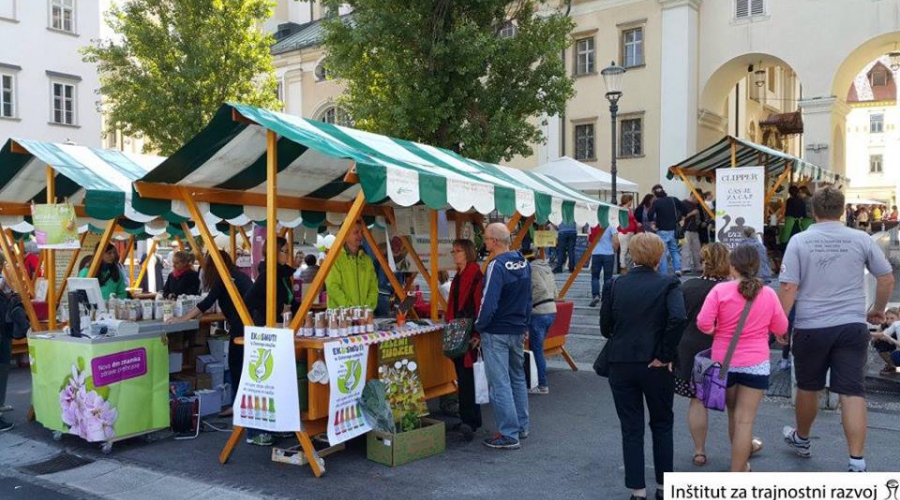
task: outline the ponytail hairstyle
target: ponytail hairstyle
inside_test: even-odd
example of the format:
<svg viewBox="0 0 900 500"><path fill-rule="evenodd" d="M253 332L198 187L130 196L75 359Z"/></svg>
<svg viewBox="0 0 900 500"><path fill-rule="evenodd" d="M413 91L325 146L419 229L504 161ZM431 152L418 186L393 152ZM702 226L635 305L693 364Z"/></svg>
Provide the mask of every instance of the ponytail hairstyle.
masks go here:
<svg viewBox="0 0 900 500"><path fill-rule="evenodd" d="M756 277L760 266L760 257L756 249L748 245L738 245L732 252L730 256L730 261L731 265L740 276L739 280L738 289L741 295L748 301L755 299L764 286L764 282L760 279Z"/></svg>

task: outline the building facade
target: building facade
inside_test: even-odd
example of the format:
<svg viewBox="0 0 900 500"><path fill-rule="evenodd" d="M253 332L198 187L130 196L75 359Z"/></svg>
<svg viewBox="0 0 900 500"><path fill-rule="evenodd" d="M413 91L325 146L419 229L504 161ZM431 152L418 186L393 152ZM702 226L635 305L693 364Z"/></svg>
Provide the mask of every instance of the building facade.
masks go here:
<svg viewBox="0 0 900 500"><path fill-rule="evenodd" d="M857 75L874 60L894 50L900 42L900 0L572 0L570 15L576 25L565 57L567 69L575 80L576 96L568 103L565 115L546 118L543 143L533 145L533 155L508 162L513 166L529 169L565 154L607 171L611 160L611 121L601 70L613 60L626 67L617 123L617 161L619 175L639 184L643 192L659 181L676 193L687 194L680 182L665 180L666 169L729 134L779 149L831 170L854 177L847 169L848 92ZM343 88L322 71L321 31L310 3L282 0L280 7L294 28L285 30L273 50L287 112L311 118L345 122L351 119L333 105ZM547 5L548 9L565 9L565 2Z"/></svg>
<svg viewBox="0 0 900 500"><path fill-rule="evenodd" d="M0 0L0 142L15 137L56 142L73 142L80 145L101 146L101 118L96 105L99 83L96 66L83 62L78 50L100 36L100 7L97 0Z"/></svg>

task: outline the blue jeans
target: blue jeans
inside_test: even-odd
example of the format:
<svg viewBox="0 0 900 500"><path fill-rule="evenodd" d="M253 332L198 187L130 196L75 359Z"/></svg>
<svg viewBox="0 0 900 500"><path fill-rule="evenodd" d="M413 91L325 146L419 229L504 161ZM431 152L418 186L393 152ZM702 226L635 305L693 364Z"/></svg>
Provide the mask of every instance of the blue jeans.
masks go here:
<svg viewBox="0 0 900 500"><path fill-rule="evenodd" d="M527 431L529 422L528 409L528 397L524 369L524 335L502 335L481 333L482 350L490 391L490 396L498 431L502 436L519 440L519 431Z"/></svg>
<svg viewBox="0 0 900 500"><path fill-rule="evenodd" d="M674 230L668 231L659 230L657 234L663 241L668 251L672 258L673 262L674 271L677 272L681 271L681 256ZM664 253L660 263L659 270L660 274L667 274L668 270L667 257L665 253Z"/></svg>
<svg viewBox="0 0 900 500"><path fill-rule="evenodd" d="M603 274L604 283L612 278L615 261L615 255L592 255L591 266L591 282L592 298L600 297L601 293L600 280L601 269Z"/></svg>
<svg viewBox="0 0 900 500"><path fill-rule="evenodd" d="M562 232L558 234L557 256L555 269L557 272L561 272L568 258L568 267L570 272L574 270L574 268L577 263L575 257L575 249L577 237L577 233L571 232Z"/></svg>
<svg viewBox="0 0 900 500"><path fill-rule="evenodd" d="M547 332L555 320L555 313L550 314L532 315L529 333L529 345L533 353L537 367L538 377L538 386L547 387L546 370L546 362L544 354L544 342Z"/></svg>

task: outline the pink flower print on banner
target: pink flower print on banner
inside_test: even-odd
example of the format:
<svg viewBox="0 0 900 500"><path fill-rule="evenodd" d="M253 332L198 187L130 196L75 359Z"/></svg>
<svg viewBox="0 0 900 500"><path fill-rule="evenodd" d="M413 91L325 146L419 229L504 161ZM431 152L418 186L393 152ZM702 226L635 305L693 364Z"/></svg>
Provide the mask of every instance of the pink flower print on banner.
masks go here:
<svg viewBox="0 0 900 500"><path fill-rule="evenodd" d="M109 441L115 437L114 426L117 419L117 410L110 407L109 402L104 400L99 393L93 390L87 390L87 382L86 371L78 371L78 365L73 365L71 377L67 377L67 381L59 395L60 406L62 411L61 419L69 428L69 432L89 441Z"/></svg>

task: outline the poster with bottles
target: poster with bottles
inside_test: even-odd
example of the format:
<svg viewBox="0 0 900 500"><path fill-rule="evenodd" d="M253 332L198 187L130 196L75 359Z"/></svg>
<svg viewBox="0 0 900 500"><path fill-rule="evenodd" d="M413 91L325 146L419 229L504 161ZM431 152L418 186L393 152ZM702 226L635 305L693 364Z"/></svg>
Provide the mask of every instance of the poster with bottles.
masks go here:
<svg viewBox="0 0 900 500"><path fill-rule="evenodd" d="M286 329L255 327L245 327L243 369L237 394L233 403L233 425L238 426L276 432L294 432L302 430L300 415L293 331Z"/></svg>
<svg viewBox="0 0 900 500"><path fill-rule="evenodd" d="M325 360L328 371L330 388L329 403L329 416L327 430L329 443L333 446L368 432L371 428L363 414L360 401L366 378L369 345L354 342L350 344L334 341L324 345Z"/></svg>
<svg viewBox="0 0 900 500"><path fill-rule="evenodd" d="M419 416L428 414L423 385L420 379L413 338L407 337L389 340L379 343L379 360L378 377L385 385L387 389L387 395L395 421L400 420L405 414L412 412Z"/></svg>

